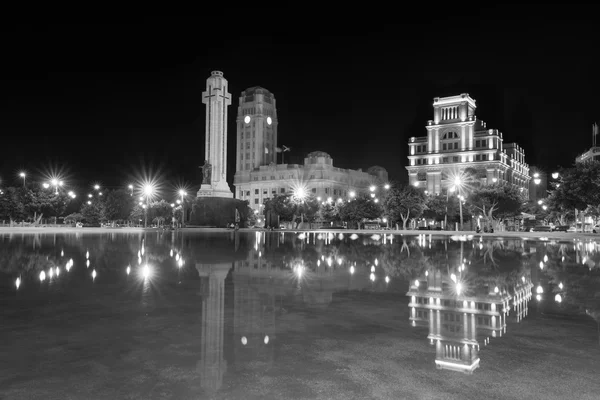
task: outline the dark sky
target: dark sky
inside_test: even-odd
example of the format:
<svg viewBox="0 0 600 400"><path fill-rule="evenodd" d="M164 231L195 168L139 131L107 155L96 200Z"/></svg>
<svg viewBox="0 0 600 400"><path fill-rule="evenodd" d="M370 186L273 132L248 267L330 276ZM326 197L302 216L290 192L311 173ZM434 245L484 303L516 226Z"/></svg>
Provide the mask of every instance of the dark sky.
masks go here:
<svg viewBox="0 0 600 400"><path fill-rule="evenodd" d="M273 92L278 102L279 142L293 148L285 159L300 163L308 151L321 150L331 154L335 166L354 169L380 165L387 169L391 179L406 181L407 138L425 135L425 123L432 118L432 98L468 92L478 103L477 116L504 133L504 142L518 141L525 149L528 163L546 170L571 165L576 155L591 147L592 122L600 120L598 50L600 44L596 9L579 6L518 6L460 10L460 15L426 12L402 15L394 25L355 23L337 26L330 23L274 24L262 20L226 21L224 25L208 25L199 17L141 18L128 24L55 24L3 25L0 121L0 176L3 187L20 182L15 174L22 168L33 174L51 170L62 170L73 185L87 185L97 181L109 186L124 185L143 174L158 174L172 183L184 182L197 187L201 181L198 166L203 163L205 107L200 99L211 70L223 71L234 100L229 109L229 181L232 185L235 162L235 120L239 97L244 88L259 85Z"/></svg>

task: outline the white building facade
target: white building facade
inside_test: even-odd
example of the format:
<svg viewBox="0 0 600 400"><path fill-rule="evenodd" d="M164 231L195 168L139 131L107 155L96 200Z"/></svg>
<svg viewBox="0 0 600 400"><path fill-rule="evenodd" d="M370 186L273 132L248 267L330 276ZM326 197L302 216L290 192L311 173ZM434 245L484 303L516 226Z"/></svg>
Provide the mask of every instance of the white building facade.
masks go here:
<svg viewBox="0 0 600 400"><path fill-rule="evenodd" d="M382 187L388 180L387 171L381 167L371 167L367 171L337 168L333 166L333 159L328 153L318 151L307 154L303 165L297 164L276 164L262 165L250 171L237 171L233 182L236 189L235 197L239 199L248 201L252 209L259 210L264 201L277 195L291 193L299 189L304 190L308 196L312 196L321 201L338 202L348 200L355 194L369 191L370 186Z"/></svg>
<svg viewBox="0 0 600 400"><path fill-rule="evenodd" d="M429 120L426 127L427 136L410 138L407 170L410 184L422 188L432 194L444 193L452 184L450 177L460 171L468 171L475 179L476 184L486 185L497 182L508 182L518 187L525 196L529 197L529 166L525 161L525 154L522 148L516 143L503 144L502 132L495 129L488 129L485 122L475 117L476 103L468 94L433 99L433 120Z"/></svg>

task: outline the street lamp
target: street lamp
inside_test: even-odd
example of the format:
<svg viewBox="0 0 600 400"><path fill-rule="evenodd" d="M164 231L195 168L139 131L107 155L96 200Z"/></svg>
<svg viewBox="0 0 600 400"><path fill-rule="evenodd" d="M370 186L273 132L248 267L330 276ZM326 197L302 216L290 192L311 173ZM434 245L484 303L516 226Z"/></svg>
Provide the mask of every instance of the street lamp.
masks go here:
<svg viewBox="0 0 600 400"><path fill-rule="evenodd" d="M19 175L22 179L23 177L23 187L25 187L26 183L25 184L26 177L26 173L24 172L20 172Z"/></svg>
<svg viewBox="0 0 600 400"><path fill-rule="evenodd" d="M60 181L54 178L50 182L53 187L54 185L55 190L55 194L58 195L58 186L63 186L63 181ZM46 188L47 188L51 185L46 186L46 184L45 183L44 186Z"/></svg>
<svg viewBox="0 0 600 400"><path fill-rule="evenodd" d="M557 179L559 177L559 173L557 172L553 172L552 174L552 178L555 179Z"/></svg>
<svg viewBox="0 0 600 400"><path fill-rule="evenodd" d="M152 194L153 194L154 190L153 186L150 184L146 184L143 189L143 192L146 198L146 204L141 206L144 208L145 212L145 222L144 226L146 229L147 225L148 210L149 204L149 199Z"/></svg>
<svg viewBox="0 0 600 400"><path fill-rule="evenodd" d="M463 219L462 206L462 202L464 199L465 198L461 195L458 195L459 203L460 222L460 229L462 232L463 228Z"/></svg>
<svg viewBox="0 0 600 400"><path fill-rule="evenodd" d="M183 229L185 221L184 197L188 195L187 194L185 190L182 189L178 192L181 197L182 216L181 221L181 225Z"/></svg>
<svg viewBox="0 0 600 400"><path fill-rule="evenodd" d="M99 190L100 189L100 185L99 184L95 184L94 187L95 190Z"/></svg>
<svg viewBox="0 0 600 400"><path fill-rule="evenodd" d="M129 184L128 187L130 191L130 196L133 196L133 185L131 184Z"/></svg>

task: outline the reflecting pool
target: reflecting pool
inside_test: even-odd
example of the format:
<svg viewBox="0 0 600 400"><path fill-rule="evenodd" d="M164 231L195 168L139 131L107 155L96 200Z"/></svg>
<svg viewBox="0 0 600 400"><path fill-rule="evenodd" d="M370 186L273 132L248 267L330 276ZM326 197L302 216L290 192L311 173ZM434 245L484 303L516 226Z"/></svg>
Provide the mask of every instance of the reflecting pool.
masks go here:
<svg viewBox="0 0 600 400"><path fill-rule="evenodd" d="M0 399L181 399L196 398L259 399L506 399L598 399L600 387L600 244L595 241L556 241L543 238L484 238L477 236L346 234L335 232L228 232L200 233L165 232L86 234L0 234L0 296L2 319L0 331Z"/></svg>

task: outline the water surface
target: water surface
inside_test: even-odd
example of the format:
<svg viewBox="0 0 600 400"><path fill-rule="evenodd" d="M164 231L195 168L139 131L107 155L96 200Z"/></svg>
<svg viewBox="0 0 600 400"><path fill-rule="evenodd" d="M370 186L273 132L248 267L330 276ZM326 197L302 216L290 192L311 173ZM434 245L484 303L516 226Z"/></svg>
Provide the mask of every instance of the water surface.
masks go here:
<svg viewBox="0 0 600 400"><path fill-rule="evenodd" d="M117 233L99 234L17 234L0 236L0 299L2 306L0 381L0 399L184 399L191 398L266 399L390 399L407 398L508 399L598 398L600 386L596 376L600 366L600 256L597 242L490 238L475 236L438 237L429 235L364 235L321 232Z"/></svg>

